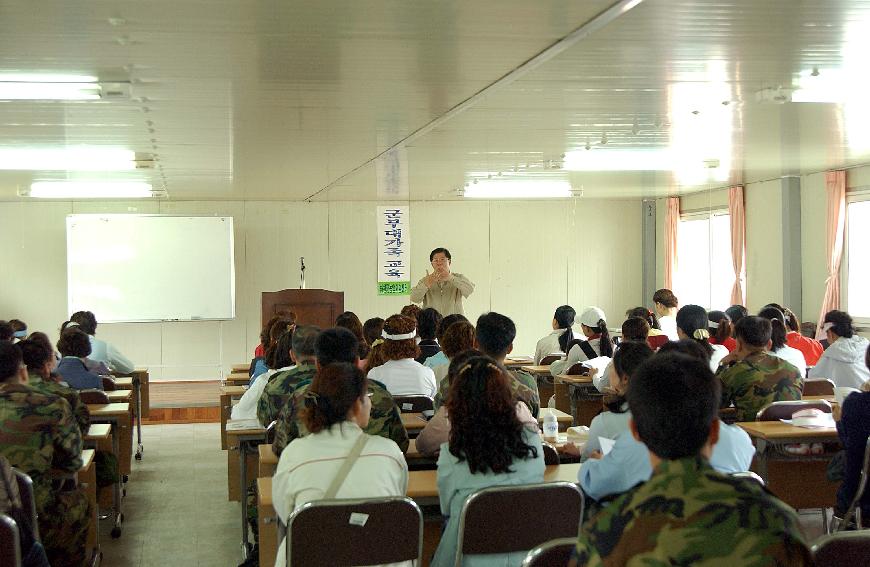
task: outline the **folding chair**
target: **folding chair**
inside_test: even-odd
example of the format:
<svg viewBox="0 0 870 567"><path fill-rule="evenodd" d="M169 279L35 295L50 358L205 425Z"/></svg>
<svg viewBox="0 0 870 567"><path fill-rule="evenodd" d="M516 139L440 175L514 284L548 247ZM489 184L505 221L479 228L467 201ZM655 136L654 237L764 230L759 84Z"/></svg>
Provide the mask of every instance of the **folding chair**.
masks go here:
<svg viewBox="0 0 870 567"><path fill-rule="evenodd" d="M97 404L107 404L111 402L105 392L100 390L88 389L88 390L79 390L79 396L83 403L88 405Z"/></svg>
<svg viewBox="0 0 870 567"><path fill-rule="evenodd" d="M544 459L545 465L560 465L560 458L559 454L557 450L554 446L547 442L543 442L543 449Z"/></svg>
<svg viewBox="0 0 870 567"><path fill-rule="evenodd" d="M28 515L33 536L36 540L40 539L38 527L37 514L33 484L31 477L25 473L17 469L13 468L13 474L15 475L24 512Z"/></svg>
<svg viewBox="0 0 870 567"><path fill-rule="evenodd" d="M540 364L542 366L551 365L552 363L561 359L561 355L556 355L552 354L546 356L541 359Z"/></svg>
<svg viewBox="0 0 870 567"><path fill-rule="evenodd" d="M522 563L522 567L550 567L567 565L572 553L576 546L577 538L561 538L546 542L531 550Z"/></svg>
<svg viewBox="0 0 870 567"><path fill-rule="evenodd" d="M398 406L401 413L420 413L424 411L430 411L434 409L433 398L423 395L407 395L405 396L394 396L393 399Z"/></svg>
<svg viewBox="0 0 870 567"><path fill-rule="evenodd" d="M337 567L375 565L413 560L418 566L422 563L423 519L421 510L415 502L408 498L393 497L391 498L319 500L307 503L293 513L288 519L286 531L286 557L288 566L303 565L307 567Z"/></svg>
<svg viewBox="0 0 870 567"><path fill-rule="evenodd" d="M115 391L117 388L114 379L110 377L106 376L102 376L102 385L104 391Z"/></svg>
<svg viewBox="0 0 870 567"><path fill-rule="evenodd" d="M852 518L854 515L855 521L855 525L858 530L863 530L861 502L866 489L870 472L870 437L867 438L859 483L851 503L845 514L840 518L834 515L832 519L833 531L841 531L847 529Z"/></svg>
<svg viewBox="0 0 870 567"><path fill-rule="evenodd" d="M756 416L756 421L776 421L782 419L791 419L795 412L807 409L818 409L826 413L832 413L832 408L830 403L824 400L815 400L811 401L805 400L797 400L793 401L783 401L773 402L760 410Z"/></svg>
<svg viewBox="0 0 870 567"><path fill-rule="evenodd" d="M841 532L821 537L811 548L816 567L839 567L845 565L860 565L865 564L870 556L870 532L864 531L854 531L850 532Z"/></svg>
<svg viewBox="0 0 870 567"><path fill-rule="evenodd" d="M835 385L830 379L814 379L804 381L802 395L807 396L833 396L835 393Z"/></svg>
<svg viewBox="0 0 870 567"><path fill-rule="evenodd" d="M580 362L579 362L572 365L565 373L568 375L589 375L589 367L585 366Z"/></svg>
<svg viewBox="0 0 870 567"><path fill-rule="evenodd" d="M558 538L577 537L583 513L584 502L582 493L576 484L565 482L546 483L517 486L498 486L480 490L468 496L463 505L459 520L455 566L461 567L463 555L526 552L547 541ZM523 514L517 515L515 510L523 510Z"/></svg>
<svg viewBox="0 0 870 567"><path fill-rule="evenodd" d="M765 482L759 475L754 472L750 471L744 471L742 472L731 473L731 477L751 480L757 482L761 487L765 487Z"/></svg>
<svg viewBox="0 0 870 567"><path fill-rule="evenodd" d="M19 531L16 523L12 518L4 514L0 514L0 565L12 567L21 567L21 555L19 535Z"/></svg>

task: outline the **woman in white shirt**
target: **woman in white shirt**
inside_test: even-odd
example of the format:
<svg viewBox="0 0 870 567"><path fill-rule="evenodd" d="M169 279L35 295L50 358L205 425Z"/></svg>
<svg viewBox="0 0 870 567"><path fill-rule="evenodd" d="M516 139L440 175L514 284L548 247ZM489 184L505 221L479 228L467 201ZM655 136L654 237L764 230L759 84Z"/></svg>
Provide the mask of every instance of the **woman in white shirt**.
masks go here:
<svg viewBox="0 0 870 567"><path fill-rule="evenodd" d="M664 288L656 291L653 296L655 310L658 316L658 320L660 328L668 337L672 341L676 341L680 339L677 330L676 314L679 306L678 300L671 290Z"/></svg>
<svg viewBox="0 0 870 567"><path fill-rule="evenodd" d="M863 360L868 347L868 340L863 337L856 335L851 316L846 312L834 310L826 313L822 329L826 334L829 346L823 353L818 362L809 372L809 378L824 378L831 379L837 387L849 387L859 389L870 379L870 372Z"/></svg>
<svg viewBox="0 0 870 567"><path fill-rule="evenodd" d="M684 305L677 313L676 317L677 333L680 340L690 339L696 341L710 355L710 368L715 374L721 360L730 353L724 345L712 345L708 340L710 336L708 316L707 312L703 307L696 305Z"/></svg>
<svg viewBox="0 0 870 567"><path fill-rule="evenodd" d="M305 406L301 416L309 434L291 442L282 453L274 476L272 493L275 510L285 524L290 515L305 503L326 498L370 498L404 496L407 490L408 476L407 464L399 447L390 439L365 434L363 430L368 424L371 406L365 375L355 366L347 363L334 363L320 369L306 393ZM348 456L358 443L362 445L361 451L344 479L337 479L337 474ZM274 564L278 567L286 565L286 544L282 541Z"/></svg>
<svg viewBox="0 0 870 567"><path fill-rule="evenodd" d="M568 346L574 338L572 327L574 323L576 315L576 311L569 305L562 305L556 309L552 322L552 332L538 341L536 347L534 358L534 364L539 365L542 359L551 354L558 354L562 355L566 353Z"/></svg>
<svg viewBox="0 0 870 567"><path fill-rule="evenodd" d="M580 316L581 329L587 340L575 343L568 352L567 356L561 360L553 362L550 367L550 371L553 376L564 373L576 363L603 356L613 357L613 344L607 326L605 314L600 308L592 306L586 308Z"/></svg>
<svg viewBox="0 0 870 567"><path fill-rule="evenodd" d="M290 352L292 341L293 330L289 329L280 335L273 349L267 352L266 359L268 370L255 377L252 383L245 392L239 401L231 410L231 419L235 420L244 419L256 419L258 403L271 377L275 374L295 368ZM270 424L262 424L267 426Z"/></svg>
<svg viewBox="0 0 870 567"><path fill-rule="evenodd" d="M433 371L415 360L420 352L416 340L416 322L412 318L397 314L389 317L384 323L382 353L386 360L384 364L369 370L368 378L382 383L392 396L417 395L425 395L433 398L438 390Z"/></svg>
<svg viewBox="0 0 870 567"><path fill-rule="evenodd" d="M770 353L788 362L797 368L802 379L806 377L807 364L803 353L800 351L787 345L787 328L784 313L775 307L767 306L758 313L759 317L770 320L772 325Z"/></svg>

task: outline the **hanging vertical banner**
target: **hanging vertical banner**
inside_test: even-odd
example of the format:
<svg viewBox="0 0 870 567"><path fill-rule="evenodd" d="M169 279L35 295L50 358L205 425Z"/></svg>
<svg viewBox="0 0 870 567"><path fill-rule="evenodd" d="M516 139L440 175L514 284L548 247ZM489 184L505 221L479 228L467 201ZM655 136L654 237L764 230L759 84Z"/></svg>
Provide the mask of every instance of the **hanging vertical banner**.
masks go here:
<svg viewBox="0 0 870 567"><path fill-rule="evenodd" d="M410 283L410 240L408 206L378 206L377 210L378 258L378 295L409 295L411 287Z"/></svg>

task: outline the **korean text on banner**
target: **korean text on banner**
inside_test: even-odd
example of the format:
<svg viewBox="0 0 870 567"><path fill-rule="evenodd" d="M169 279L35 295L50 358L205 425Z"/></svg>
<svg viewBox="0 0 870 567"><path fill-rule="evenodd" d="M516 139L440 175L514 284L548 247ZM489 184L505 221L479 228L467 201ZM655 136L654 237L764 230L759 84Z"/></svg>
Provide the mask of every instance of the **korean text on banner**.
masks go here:
<svg viewBox="0 0 870 567"><path fill-rule="evenodd" d="M410 276L410 239L408 206L402 206L377 207L378 237L378 295L409 295L411 287Z"/></svg>

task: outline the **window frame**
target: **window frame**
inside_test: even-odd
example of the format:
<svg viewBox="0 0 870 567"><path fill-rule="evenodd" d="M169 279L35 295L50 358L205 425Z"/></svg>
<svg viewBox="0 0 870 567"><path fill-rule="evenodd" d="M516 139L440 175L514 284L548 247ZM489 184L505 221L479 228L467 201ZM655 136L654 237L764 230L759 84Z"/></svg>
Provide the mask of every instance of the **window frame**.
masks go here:
<svg viewBox="0 0 870 567"><path fill-rule="evenodd" d="M681 211L679 222L687 221L708 220L708 222L714 217L725 216L730 218L730 209L726 206L718 206L709 208ZM709 243L709 257L712 258L712 234L710 234ZM729 258L729 267L733 272L733 258ZM715 306L711 305L705 308L709 310L715 309ZM742 277L742 281L745 281L745 265ZM730 241L730 221L729 223L729 243ZM710 284L712 284L712 267L711 270L711 277ZM712 290L712 285L709 285L707 289ZM708 235L710 228L712 225L708 224ZM730 296L727 303L730 306ZM712 296L710 299L712 304ZM870 198L870 193L867 197Z"/></svg>
<svg viewBox="0 0 870 567"><path fill-rule="evenodd" d="M841 261L839 279L840 277L841 302L842 308L851 314L849 306L849 257L850 253L849 238L849 207L851 204L870 201L870 186L863 186L847 189L843 245L843 252ZM861 317L857 316L853 316L853 322L860 332L870 327L870 315Z"/></svg>

